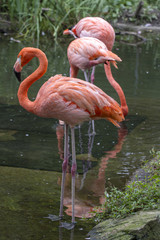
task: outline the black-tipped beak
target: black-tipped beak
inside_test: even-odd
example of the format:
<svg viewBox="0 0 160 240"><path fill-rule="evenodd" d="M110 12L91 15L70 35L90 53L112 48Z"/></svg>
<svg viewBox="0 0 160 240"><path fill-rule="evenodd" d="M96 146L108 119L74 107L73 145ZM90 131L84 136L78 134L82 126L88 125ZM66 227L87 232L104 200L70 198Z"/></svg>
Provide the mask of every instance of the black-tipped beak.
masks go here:
<svg viewBox="0 0 160 240"><path fill-rule="evenodd" d="M15 71L15 68L14 70L15 75L19 82L21 82L21 72L19 72Z"/></svg>

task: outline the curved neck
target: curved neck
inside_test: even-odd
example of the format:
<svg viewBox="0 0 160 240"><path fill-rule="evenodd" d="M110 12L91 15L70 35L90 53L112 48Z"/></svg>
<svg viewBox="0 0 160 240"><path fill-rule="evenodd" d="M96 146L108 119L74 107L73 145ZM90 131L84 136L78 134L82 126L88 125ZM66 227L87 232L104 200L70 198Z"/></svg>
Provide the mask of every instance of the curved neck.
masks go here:
<svg viewBox="0 0 160 240"><path fill-rule="evenodd" d="M28 111L30 112L34 112L34 109L35 101L30 101L28 97L28 90L33 83L37 80L41 78L47 70L48 62L48 61L45 54L41 51L38 49L34 49L34 56L38 58L40 63L38 68L21 83L19 88L18 91L18 97L20 105Z"/></svg>
<svg viewBox="0 0 160 240"><path fill-rule="evenodd" d="M75 78L76 78L78 74L78 69L79 71L78 67L74 66L75 65L70 64L70 77Z"/></svg>
<svg viewBox="0 0 160 240"><path fill-rule="evenodd" d="M121 108L123 112L123 113L125 117L128 113L128 107L127 105L125 96L123 91L120 85L117 83L113 77L111 71L111 67L109 62L107 65L105 63L104 66L105 72L108 79L108 80L112 86L116 91L120 99L121 104Z"/></svg>

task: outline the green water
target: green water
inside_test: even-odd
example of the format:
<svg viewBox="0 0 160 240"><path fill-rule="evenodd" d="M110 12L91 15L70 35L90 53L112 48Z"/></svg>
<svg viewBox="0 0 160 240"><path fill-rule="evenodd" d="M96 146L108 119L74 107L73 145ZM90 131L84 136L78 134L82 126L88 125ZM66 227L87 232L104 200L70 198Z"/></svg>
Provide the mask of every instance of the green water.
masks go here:
<svg viewBox="0 0 160 240"><path fill-rule="evenodd" d="M29 113L20 107L17 98L18 83L13 73L13 66L20 50L25 46L35 46L34 44L11 42L8 37L2 37L0 41L1 54L0 59L1 78L0 89L0 200L0 240L10 239L15 240L66 239L85 239L88 231L95 225L85 221L82 217L76 218L77 222L75 229L71 231L59 228L59 222L55 222L48 218L49 215L59 215L59 206L61 175L61 168L63 156L63 130L55 119L43 119ZM76 145L78 172L76 179L76 212L77 216L87 215L94 206L98 206L103 202L105 187L112 185L122 189L137 168L141 165L142 161L151 158L149 151L153 147L158 151L160 146L160 136L159 111L160 99L159 95L160 83L160 56L159 35L155 36L147 35L148 41L138 46L123 44L116 41L113 51L122 58L122 62L118 64L118 70L112 68L114 77L120 84L124 90L129 108L129 114L121 129L117 129L111 123L101 120L95 122L96 134L94 139L88 136L89 123L84 123L80 128L76 127ZM29 91L30 98L34 99L39 88L50 76L57 74L69 75L69 67L66 54L68 44L71 39L66 37L67 41L63 44L55 45L53 40L39 46L46 54L49 61L48 71L43 78L35 83ZM95 83L111 96L119 102L117 94L107 81L104 73L103 66L97 66ZM69 165L67 177L64 206L68 215L71 204L70 200L71 182ZM23 79L36 69L38 62L36 58L23 69L22 77ZM64 213L65 221L69 222L71 217ZM83 74L79 72L79 78L83 78ZM90 157L88 162L88 152Z"/></svg>

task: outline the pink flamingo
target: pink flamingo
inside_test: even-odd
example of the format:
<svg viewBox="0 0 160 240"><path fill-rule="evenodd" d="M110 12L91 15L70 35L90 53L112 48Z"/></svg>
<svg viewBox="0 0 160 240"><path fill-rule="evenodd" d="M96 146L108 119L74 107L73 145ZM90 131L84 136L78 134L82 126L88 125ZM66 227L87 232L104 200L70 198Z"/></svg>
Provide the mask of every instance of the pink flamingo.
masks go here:
<svg viewBox="0 0 160 240"><path fill-rule="evenodd" d="M96 38L88 37L81 37L83 38L78 38L71 42L68 47L67 52L68 58L70 65L70 76L73 77L77 77L78 71L80 69L84 71L85 80L89 83L89 76L87 76L86 69L90 70L90 68L99 64L102 63L108 64L108 61L111 61L116 68L116 60L121 62L121 59L116 55L107 49L106 45L101 41ZM95 130L94 121L92 121L92 130L93 130L92 134L95 134Z"/></svg>
<svg viewBox="0 0 160 240"><path fill-rule="evenodd" d="M87 77L86 70L101 63L108 64L108 61L111 61L116 68L116 61L121 61L121 59L115 54L108 50L106 46L103 42L96 38L88 37L81 37L83 38L78 38L72 41L69 45L67 51L68 58L70 65L70 76L73 77L77 77L78 71L80 69L84 71L86 81L89 82L88 75Z"/></svg>
<svg viewBox="0 0 160 240"><path fill-rule="evenodd" d="M28 111L41 117L50 118L55 118L65 122L65 136L64 159L62 167L63 174L62 175L61 197L60 206L60 219L63 215L64 184L65 180L66 170L68 162L68 125L71 129L72 145L72 166L71 170L72 178L72 225L74 228L75 220L74 206L75 204L75 186L76 162L75 142L74 127L75 125L91 119L98 119L103 118L108 120L117 126L119 126L118 122L124 121L124 117L121 108L117 102L106 94L99 88L92 84L79 79L68 77L64 77L61 75L56 75L44 83L40 89L34 101L30 101L28 97L28 91L30 87L34 82L42 77L47 70L48 62L46 55L39 48L26 47L21 50L18 55L17 60L14 65L14 70L17 78L21 81L21 78L20 74L22 69L32 58L37 57L40 63L38 68L20 84L18 91L18 98L21 106Z"/></svg>
<svg viewBox="0 0 160 240"><path fill-rule="evenodd" d="M74 36L75 38L88 37L92 37L96 38L100 40L107 46L108 50L110 50L111 51L114 44L115 38L115 33L113 28L108 22L103 19L99 17L86 17L82 19L75 25L75 26L69 29L64 30L63 34L70 34ZM127 105L125 96L123 91L121 87L115 80L112 75L110 64L109 62L106 66L106 63L104 66L105 72L109 82L116 91L119 96L121 104L121 107L124 115L125 117L128 113L128 107ZM95 67L94 66L92 72L91 77L91 81L93 84L94 80Z"/></svg>

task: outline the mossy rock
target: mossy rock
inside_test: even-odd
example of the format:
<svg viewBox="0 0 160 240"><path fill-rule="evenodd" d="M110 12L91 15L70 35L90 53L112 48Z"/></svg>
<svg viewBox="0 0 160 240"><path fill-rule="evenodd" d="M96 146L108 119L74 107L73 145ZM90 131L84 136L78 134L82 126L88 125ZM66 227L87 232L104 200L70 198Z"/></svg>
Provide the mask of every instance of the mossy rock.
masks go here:
<svg viewBox="0 0 160 240"><path fill-rule="evenodd" d="M116 220L109 219L101 223L96 226L90 231L88 235L89 235L91 240L160 240L160 211L156 210L158 211L142 211L134 215L128 217L124 219Z"/></svg>

